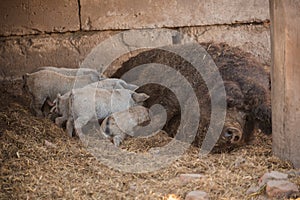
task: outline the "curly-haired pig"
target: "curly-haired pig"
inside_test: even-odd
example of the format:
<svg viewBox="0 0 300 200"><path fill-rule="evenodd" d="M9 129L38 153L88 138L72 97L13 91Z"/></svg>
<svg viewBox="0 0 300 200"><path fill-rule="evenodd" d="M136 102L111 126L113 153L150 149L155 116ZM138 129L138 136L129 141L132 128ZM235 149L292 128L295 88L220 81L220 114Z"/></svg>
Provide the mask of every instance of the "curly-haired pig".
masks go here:
<svg viewBox="0 0 300 200"><path fill-rule="evenodd" d="M69 109L69 102L70 92L68 92L63 95L59 94L58 94L56 99L54 101L54 106L51 112L55 111L60 117L55 118L55 122L60 128L64 122L68 119ZM100 88L101 89L126 89L134 91L138 88L138 86L131 84L127 83L123 80L114 78L109 78L90 84L84 87Z"/></svg>
<svg viewBox="0 0 300 200"><path fill-rule="evenodd" d="M66 126L66 130L69 135L72 136L74 127L75 126L77 133L81 134L81 128L85 125L92 120L102 120L113 113L125 110L129 108L145 101L149 96L144 93L137 93L133 91L124 89L116 89L112 90L102 89L90 87L85 87L87 88L73 89L71 92L69 100L69 115Z"/></svg>
<svg viewBox="0 0 300 200"><path fill-rule="evenodd" d="M150 122L149 110L146 108L142 106L134 106L126 110L114 113L104 119L100 127L100 132L105 136L113 140L114 145L118 147L121 144L128 134L133 136L133 133L138 126L141 126Z"/></svg>
<svg viewBox="0 0 300 200"><path fill-rule="evenodd" d="M95 77L94 75L70 76L68 76L52 71L46 70L42 70L37 72L32 73L28 73L23 76L24 86L25 91L28 92L31 97L31 102L30 107L35 113L38 117L44 116L42 110L43 105L46 101L53 102L56 97L58 93L63 94L67 93L69 91L74 87L79 88L87 85L94 82L99 81L99 77Z"/></svg>

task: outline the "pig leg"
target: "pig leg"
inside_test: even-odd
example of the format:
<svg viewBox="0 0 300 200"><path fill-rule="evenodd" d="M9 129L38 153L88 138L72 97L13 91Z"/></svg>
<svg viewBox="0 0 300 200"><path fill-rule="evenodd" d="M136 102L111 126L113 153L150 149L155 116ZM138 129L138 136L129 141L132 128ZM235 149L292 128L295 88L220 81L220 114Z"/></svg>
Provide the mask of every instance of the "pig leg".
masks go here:
<svg viewBox="0 0 300 200"><path fill-rule="evenodd" d="M82 131L82 127L83 127L89 122L90 118L88 117L78 117L74 122L74 126L78 135L79 136L83 134Z"/></svg>
<svg viewBox="0 0 300 200"><path fill-rule="evenodd" d="M254 137L254 133L253 135L255 128L255 119L253 115L254 114L249 114L245 116L245 124L243 130L243 135L245 143L249 143L253 141Z"/></svg>
<svg viewBox="0 0 300 200"><path fill-rule="evenodd" d="M30 110L34 112L35 112L33 101L35 100L31 99L30 106Z"/></svg>
<svg viewBox="0 0 300 200"><path fill-rule="evenodd" d="M259 105L254 111L254 112L258 126L258 128L260 128L263 133L267 134L271 134L272 132L272 120L271 122L272 115L271 106L267 104L261 104L263 105Z"/></svg>
<svg viewBox="0 0 300 200"><path fill-rule="evenodd" d="M55 120L55 124L56 124L60 127L62 127L62 125L67 119L67 118L63 116L61 117L57 117Z"/></svg>
<svg viewBox="0 0 300 200"><path fill-rule="evenodd" d="M36 114L37 117L44 117L44 115L42 111L42 108L45 100L44 100L40 98L34 98L33 102L32 102L30 107L31 107Z"/></svg>
<svg viewBox="0 0 300 200"><path fill-rule="evenodd" d="M71 138L73 135L74 126L74 122L72 118L71 117L67 120L66 127L66 131Z"/></svg>
<svg viewBox="0 0 300 200"><path fill-rule="evenodd" d="M30 105L30 110L38 117L43 117L43 113L42 112L40 108L39 110L39 106L36 106L36 102L35 104L33 99L32 98Z"/></svg>

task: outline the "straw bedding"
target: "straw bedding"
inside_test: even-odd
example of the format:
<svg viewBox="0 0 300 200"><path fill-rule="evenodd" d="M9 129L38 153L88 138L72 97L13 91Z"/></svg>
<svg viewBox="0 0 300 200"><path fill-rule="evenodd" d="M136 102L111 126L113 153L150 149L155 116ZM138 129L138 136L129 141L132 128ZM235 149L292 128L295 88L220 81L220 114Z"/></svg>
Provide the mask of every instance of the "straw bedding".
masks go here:
<svg viewBox="0 0 300 200"><path fill-rule="evenodd" d="M237 148L230 152L218 154L211 154L201 160L198 156L198 148L192 147L181 157L167 167L158 171L140 174L128 173L117 171L103 164L87 151L78 138L69 138L65 132L49 120L35 117L29 110L29 98L22 91L20 82L7 82L1 82L0 113L0 199L167 199L168 195L173 194L179 199L183 199L190 190L202 190L208 192L212 199L257 199L262 198L255 194L251 196L246 194L247 189L251 186L256 184L261 176L268 171L275 170L283 172L290 172L294 170L291 164L280 160L272 155L271 148L271 137L256 132L256 139L253 144ZM165 133L160 133L149 139L142 139L132 138L125 141L121 148L134 152L144 152L154 146L161 146L171 141ZM204 174L203 178L183 182L177 177L184 173L193 173ZM291 181L300 186L300 177L291 177Z"/></svg>

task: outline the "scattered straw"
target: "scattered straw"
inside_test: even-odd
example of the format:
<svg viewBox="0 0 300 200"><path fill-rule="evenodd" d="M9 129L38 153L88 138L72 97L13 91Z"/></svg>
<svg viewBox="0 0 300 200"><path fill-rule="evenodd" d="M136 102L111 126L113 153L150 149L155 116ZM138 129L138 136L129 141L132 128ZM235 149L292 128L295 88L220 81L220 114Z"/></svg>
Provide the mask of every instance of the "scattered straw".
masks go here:
<svg viewBox="0 0 300 200"><path fill-rule="evenodd" d="M35 118L28 109L29 103L27 97L23 95L15 84L10 83L1 87L0 116L0 199L166 199L171 193L179 199L184 199L187 193L193 190L202 190L207 192L212 199L256 199L262 193L263 189L257 194L246 196L246 190L257 183L259 178L265 173L272 170L283 172L288 172L292 170L291 164L280 160L272 155L271 148L271 138L257 133L257 139L254 144L238 148L229 153L215 154L209 155L205 158L199 160L197 148L191 147L183 156L166 168L152 173L137 174L118 172L102 164L86 150L77 138L69 138L65 132L47 119ZM121 148L136 152L142 152L154 146L160 146L171 140L163 133L149 140L132 138L127 140ZM197 179L183 183L177 176L183 173L196 173L203 174L205 178ZM299 176L292 176L290 180L300 186Z"/></svg>

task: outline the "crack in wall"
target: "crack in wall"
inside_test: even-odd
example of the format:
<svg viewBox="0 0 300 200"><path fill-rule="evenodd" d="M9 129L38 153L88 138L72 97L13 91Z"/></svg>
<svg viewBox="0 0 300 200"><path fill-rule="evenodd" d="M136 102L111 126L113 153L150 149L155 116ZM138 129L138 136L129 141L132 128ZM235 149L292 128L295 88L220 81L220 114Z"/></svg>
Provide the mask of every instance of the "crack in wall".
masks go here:
<svg viewBox="0 0 300 200"><path fill-rule="evenodd" d="M128 30L130 29L112 29L92 30L83 30L82 27L81 20L80 18L80 30L73 31L55 32L44 32L28 34L18 35L19 34L4 35L0 35L0 40L14 38L32 36L49 36L57 34L58 35L70 34L79 33L96 33L108 31L116 31L116 32ZM165 28L175 30L184 28L201 27L215 27L228 26L232 27L245 26L250 26L248 25L257 26L265 25L269 26L270 22L271 21L267 19L265 20L260 21L242 22L229 23L219 24L199 25L187 26L167 27L162 27L152 28L154 29ZM79 16L81 17L80 10L79 12ZM141 28L139 29L143 29L145 28ZM80 0L78 0L79 3Z"/></svg>
<svg viewBox="0 0 300 200"><path fill-rule="evenodd" d="M79 24L79 30L81 31L82 30L82 26L81 13L81 7L80 0L78 0L78 10Z"/></svg>

